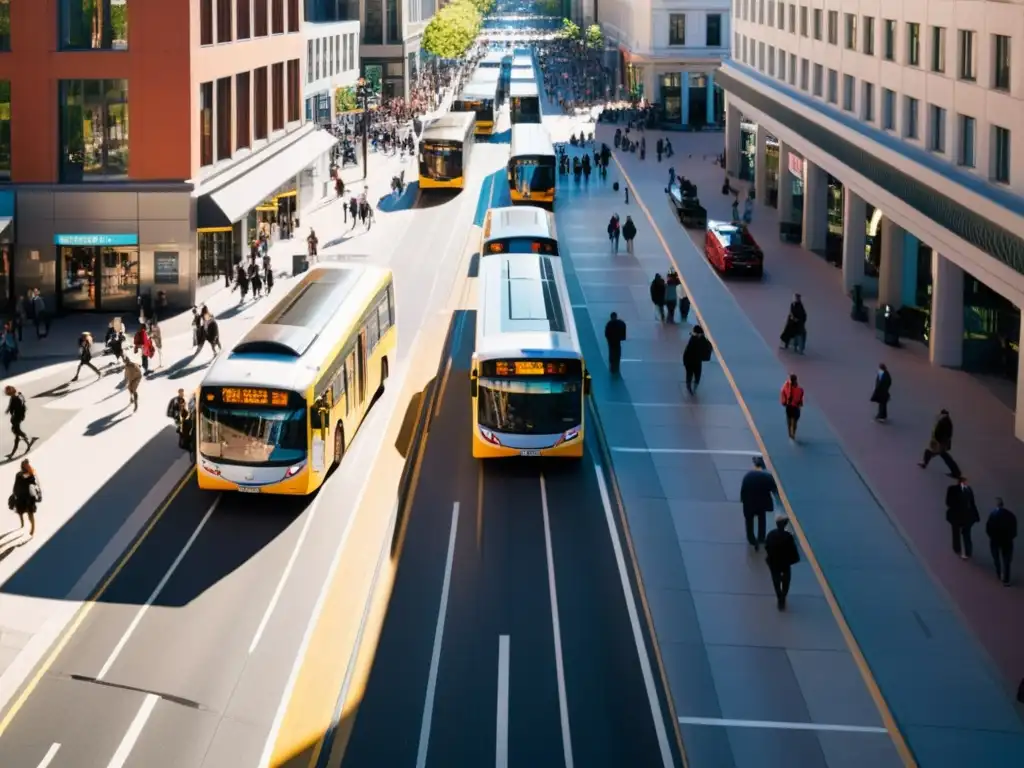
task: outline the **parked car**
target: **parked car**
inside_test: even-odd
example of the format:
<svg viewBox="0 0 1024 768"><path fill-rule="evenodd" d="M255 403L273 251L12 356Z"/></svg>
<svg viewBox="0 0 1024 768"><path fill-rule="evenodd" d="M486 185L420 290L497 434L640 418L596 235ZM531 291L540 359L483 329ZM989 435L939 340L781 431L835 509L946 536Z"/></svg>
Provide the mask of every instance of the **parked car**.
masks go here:
<svg viewBox="0 0 1024 768"><path fill-rule="evenodd" d="M666 189L669 202L681 224L686 228L695 229L702 229L706 227L707 221L707 212L695 195L688 195L684 193L679 184L675 183Z"/></svg>
<svg viewBox="0 0 1024 768"><path fill-rule="evenodd" d="M717 221L709 221L706 229L705 254L715 269L724 275L741 274L759 278L763 276L763 252L746 227L740 224Z"/></svg>

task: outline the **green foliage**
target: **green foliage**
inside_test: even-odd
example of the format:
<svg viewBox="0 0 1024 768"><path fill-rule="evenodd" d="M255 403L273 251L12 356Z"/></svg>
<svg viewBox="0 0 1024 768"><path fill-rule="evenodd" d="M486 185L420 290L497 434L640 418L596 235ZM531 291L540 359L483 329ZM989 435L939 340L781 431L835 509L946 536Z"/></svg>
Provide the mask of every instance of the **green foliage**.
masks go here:
<svg viewBox="0 0 1024 768"><path fill-rule="evenodd" d="M481 16L485 16L493 11L496 4L496 0L468 0L474 5Z"/></svg>
<svg viewBox="0 0 1024 768"><path fill-rule="evenodd" d="M598 24L592 24L586 29L584 39L586 47L592 50L600 50L604 48L604 37L601 28Z"/></svg>
<svg viewBox="0 0 1024 768"><path fill-rule="evenodd" d="M431 54L446 59L455 59L463 56L473 43L479 32L481 24L481 15L476 3L481 0L456 0L436 13L424 30L421 46Z"/></svg>
<svg viewBox="0 0 1024 768"><path fill-rule="evenodd" d="M562 4L561 0L539 0L536 6L538 13L545 16L557 16L561 14L562 10Z"/></svg>
<svg viewBox="0 0 1024 768"><path fill-rule="evenodd" d="M574 22L567 18L563 19L562 27L558 33L558 37L565 40L576 41L580 40L581 32L580 27Z"/></svg>
<svg viewBox="0 0 1024 768"><path fill-rule="evenodd" d="M359 108L357 95L355 87L341 87L335 90L335 108L338 113L342 113L352 111Z"/></svg>
<svg viewBox="0 0 1024 768"><path fill-rule="evenodd" d="M127 4L111 5L110 10L111 25L113 34L113 39L117 41L127 41L127 36L128 32L127 27L128 22L127 15Z"/></svg>

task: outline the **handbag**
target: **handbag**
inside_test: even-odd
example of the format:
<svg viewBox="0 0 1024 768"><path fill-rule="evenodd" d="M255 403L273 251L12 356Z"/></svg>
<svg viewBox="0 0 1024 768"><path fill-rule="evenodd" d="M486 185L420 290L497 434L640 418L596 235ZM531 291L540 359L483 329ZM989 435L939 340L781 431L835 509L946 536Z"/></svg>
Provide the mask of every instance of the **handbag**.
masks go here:
<svg viewBox="0 0 1024 768"><path fill-rule="evenodd" d="M8 499L8 509L13 511L16 507L17 500L15 495L11 494Z"/></svg>

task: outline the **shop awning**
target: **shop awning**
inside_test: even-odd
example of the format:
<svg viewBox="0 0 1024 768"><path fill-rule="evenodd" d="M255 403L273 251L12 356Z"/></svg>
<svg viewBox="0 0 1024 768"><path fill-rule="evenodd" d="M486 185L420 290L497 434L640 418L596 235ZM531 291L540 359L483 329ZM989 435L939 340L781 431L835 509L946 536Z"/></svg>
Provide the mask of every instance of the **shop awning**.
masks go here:
<svg viewBox="0 0 1024 768"><path fill-rule="evenodd" d="M211 191L200 194L197 206L197 227L202 228L230 226L244 217L290 178L296 176L319 157L331 150L338 139L325 130L313 130L263 161Z"/></svg>

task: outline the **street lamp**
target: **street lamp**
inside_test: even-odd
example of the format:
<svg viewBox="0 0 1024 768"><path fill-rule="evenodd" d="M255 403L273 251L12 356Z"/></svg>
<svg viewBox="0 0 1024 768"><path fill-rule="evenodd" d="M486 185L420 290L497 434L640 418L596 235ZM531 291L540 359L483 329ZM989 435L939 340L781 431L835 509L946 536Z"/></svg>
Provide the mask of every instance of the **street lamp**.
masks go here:
<svg viewBox="0 0 1024 768"><path fill-rule="evenodd" d="M363 166L363 179L365 182L367 178L368 160L368 137L369 115L368 107L369 91L369 87L367 82L364 78L360 77L357 82L357 98L362 110L362 144Z"/></svg>

